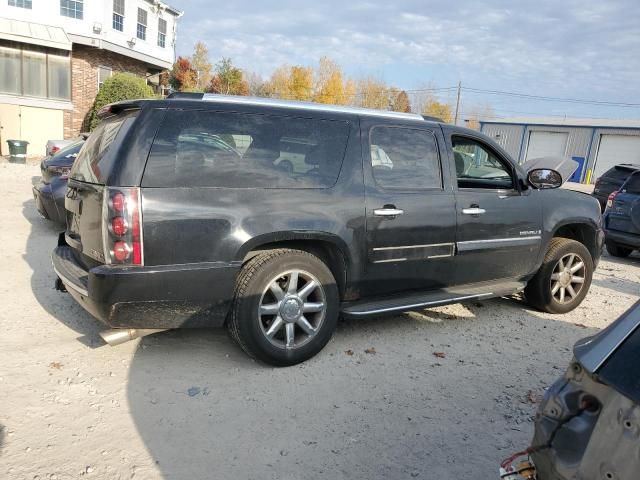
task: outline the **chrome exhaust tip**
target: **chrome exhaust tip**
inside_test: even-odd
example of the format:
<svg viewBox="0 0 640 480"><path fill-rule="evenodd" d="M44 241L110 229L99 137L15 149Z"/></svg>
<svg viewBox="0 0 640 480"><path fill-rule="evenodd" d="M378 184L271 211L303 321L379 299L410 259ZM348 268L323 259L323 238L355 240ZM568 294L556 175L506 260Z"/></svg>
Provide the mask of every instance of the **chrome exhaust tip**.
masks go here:
<svg viewBox="0 0 640 480"><path fill-rule="evenodd" d="M169 329L109 329L111 330L106 330L99 333L105 342L111 346L116 346L130 341L139 338L156 333L162 332Z"/></svg>

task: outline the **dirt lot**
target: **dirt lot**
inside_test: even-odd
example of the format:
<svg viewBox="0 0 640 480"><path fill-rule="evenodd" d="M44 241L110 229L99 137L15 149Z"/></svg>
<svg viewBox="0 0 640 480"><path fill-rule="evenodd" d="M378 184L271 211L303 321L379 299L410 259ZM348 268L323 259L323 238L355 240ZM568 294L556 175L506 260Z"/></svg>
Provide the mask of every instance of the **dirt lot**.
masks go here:
<svg viewBox="0 0 640 480"><path fill-rule="evenodd" d="M376 320L342 322L333 340L319 356L300 366L277 370L249 360L228 338L224 331L178 331L163 333L117 347L104 346L97 332L102 328L67 295L55 291L49 257L59 228L38 217L31 194L32 178L38 174L38 167L0 163L0 188L3 200L0 235L4 253L0 298L0 479L68 479L80 477L118 479L204 479L423 478L428 479L497 478L497 463L503 458L528 444L537 395L562 372L571 357L571 346L576 340L602 328L633 303L640 292L640 256L623 261L605 257L597 270L591 292L581 308L565 316L551 316L527 309L518 299L501 299L463 306L457 305Z"/></svg>

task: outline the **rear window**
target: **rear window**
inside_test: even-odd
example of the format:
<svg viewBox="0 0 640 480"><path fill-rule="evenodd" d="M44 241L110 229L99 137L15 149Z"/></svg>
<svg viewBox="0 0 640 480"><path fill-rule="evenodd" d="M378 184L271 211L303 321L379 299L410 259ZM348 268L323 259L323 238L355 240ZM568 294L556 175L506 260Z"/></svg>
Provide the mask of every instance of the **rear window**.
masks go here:
<svg viewBox="0 0 640 480"><path fill-rule="evenodd" d="M628 338L623 343L603 366L598 373L602 380L631 399L636 402L640 402L640 376L637 368L640 355L640 328L636 328L633 334Z"/></svg>
<svg viewBox="0 0 640 480"><path fill-rule="evenodd" d="M640 173L634 175L629 179L623 189L627 192L625 193L636 194L640 194Z"/></svg>
<svg viewBox="0 0 640 480"><path fill-rule="evenodd" d="M617 166L612 168L605 173L601 178L611 180L616 180L620 185L636 170L623 167Z"/></svg>
<svg viewBox="0 0 640 480"><path fill-rule="evenodd" d="M349 135L349 122L267 115L196 111L170 111L153 144L143 178L143 187L218 187L241 188L327 188L335 184L341 168Z"/></svg>
<svg viewBox="0 0 640 480"><path fill-rule="evenodd" d="M114 164L114 156L107 155L122 126L126 123L128 124L134 121L139 111L138 110L103 120L92 133L88 138L79 153L74 163L70 174L71 178L85 182L97 184L105 184Z"/></svg>

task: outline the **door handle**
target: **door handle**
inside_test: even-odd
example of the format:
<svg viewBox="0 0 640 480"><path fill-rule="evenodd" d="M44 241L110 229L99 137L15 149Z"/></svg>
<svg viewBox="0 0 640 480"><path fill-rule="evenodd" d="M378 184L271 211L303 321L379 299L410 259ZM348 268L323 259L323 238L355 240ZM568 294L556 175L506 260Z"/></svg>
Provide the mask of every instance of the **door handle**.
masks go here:
<svg viewBox="0 0 640 480"><path fill-rule="evenodd" d="M486 210L481 208L477 205L472 205L471 207L462 209L462 213L466 215L480 215L486 213Z"/></svg>
<svg viewBox="0 0 640 480"><path fill-rule="evenodd" d="M383 207L385 208L375 209L374 212L374 216L385 217L395 217L404 214L404 210L395 208L396 207Z"/></svg>

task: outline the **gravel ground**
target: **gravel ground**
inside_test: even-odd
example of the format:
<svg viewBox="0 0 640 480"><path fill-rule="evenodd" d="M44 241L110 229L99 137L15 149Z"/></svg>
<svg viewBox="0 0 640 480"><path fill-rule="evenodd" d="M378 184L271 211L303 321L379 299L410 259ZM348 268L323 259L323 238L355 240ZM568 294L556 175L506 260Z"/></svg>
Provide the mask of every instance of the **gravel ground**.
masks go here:
<svg viewBox="0 0 640 480"><path fill-rule="evenodd" d="M333 340L316 358L296 367L276 370L250 360L232 343L223 330L170 331L113 348L104 345L97 333L102 328L67 295L55 291L49 257L59 229L37 215L30 189L38 170L34 165L1 164L0 191L4 192L0 240L6 254L2 264L3 281L0 293L0 479L67 479L83 477L117 479L204 479L423 478L427 479L496 478L498 461L527 445L532 433L531 418L544 388L560 375L571 358L571 344L607 325L635 301L640 293L640 256L622 260L603 257L590 293L580 309L563 316L552 316L527 309L518 299L500 299L467 305L457 305L380 319L342 322Z"/></svg>

